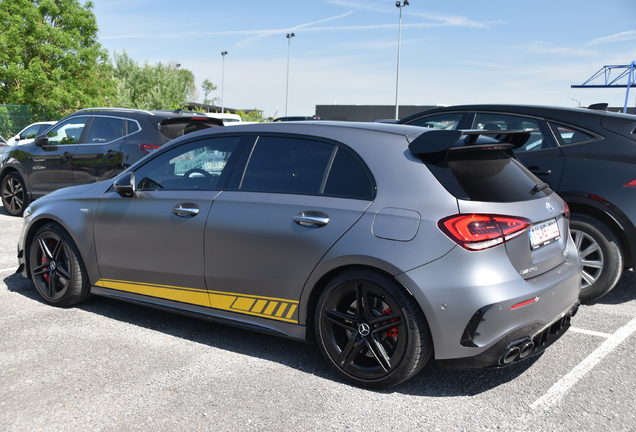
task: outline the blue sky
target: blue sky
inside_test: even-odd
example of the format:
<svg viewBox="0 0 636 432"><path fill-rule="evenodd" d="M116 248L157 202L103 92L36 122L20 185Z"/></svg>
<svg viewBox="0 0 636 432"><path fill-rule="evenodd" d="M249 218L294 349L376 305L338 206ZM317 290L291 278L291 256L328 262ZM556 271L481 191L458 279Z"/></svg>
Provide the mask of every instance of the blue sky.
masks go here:
<svg viewBox="0 0 636 432"><path fill-rule="evenodd" d="M287 33L295 33L290 46L288 115L313 115L316 105L394 105L397 61L398 11L394 1L360 0L196 1L96 0L94 10L99 28L99 41L110 53L126 51L134 60L165 63L176 62L195 73L201 103L204 97L200 83L207 78L219 87L209 97L221 97L222 69L222 51L226 51L223 93L225 106L240 109L260 108L268 116L284 116L288 46ZM571 89L571 84L582 84L603 66L629 64L636 59L636 0L525 0L450 0L446 1L412 0L402 11L402 34L399 91L399 104L406 105L493 103L540 104L562 106L586 106L600 101L623 107L626 89ZM635 106L636 90L631 90L628 106Z"/></svg>

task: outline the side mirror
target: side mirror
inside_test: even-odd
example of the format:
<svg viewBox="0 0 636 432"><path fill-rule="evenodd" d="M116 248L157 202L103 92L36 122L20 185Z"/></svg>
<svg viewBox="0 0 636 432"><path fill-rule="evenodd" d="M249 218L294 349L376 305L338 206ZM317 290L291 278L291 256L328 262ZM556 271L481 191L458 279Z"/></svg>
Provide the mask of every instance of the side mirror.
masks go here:
<svg viewBox="0 0 636 432"><path fill-rule="evenodd" d="M117 179L114 184L114 189L120 196L125 198L133 196L135 191L134 186L134 173L130 172L122 176Z"/></svg>
<svg viewBox="0 0 636 432"><path fill-rule="evenodd" d="M37 136L34 141L36 146L43 147L48 145L48 135L44 134L43 135Z"/></svg>

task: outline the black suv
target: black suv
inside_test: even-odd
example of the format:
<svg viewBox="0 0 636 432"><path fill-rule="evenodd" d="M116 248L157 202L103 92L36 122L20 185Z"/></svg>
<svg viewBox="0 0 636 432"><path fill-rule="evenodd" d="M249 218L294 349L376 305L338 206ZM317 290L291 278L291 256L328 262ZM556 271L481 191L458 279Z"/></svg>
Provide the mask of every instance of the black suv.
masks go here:
<svg viewBox="0 0 636 432"><path fill-rule="evenodd" d="M5 209L10 215L20 216L31 201L58 189L73 185L97 182L113 177L149 153L173 139L191 132L212 127L223 126L222 121L198 113L177 111L150 111L116 108L91 108L78 111L63 119L45 134L37 137L33 143L15 147L3 154L0 163L0 174L2 202Z"/></svg>
<svg viewBox="0 0 636 432"><path fill-rule="evenodd" d="M568 203L571 213L571 232L584 266L580 299L588 302L602 296L615 286L625 268L636 268L636 116L582 108L562 108L539 106L505 105L465 105L438 108L418 113L403 119L398 123L441 129L522 130L530 133L530 139L514 152L517 158L533 173L559 194Z"/></svg>

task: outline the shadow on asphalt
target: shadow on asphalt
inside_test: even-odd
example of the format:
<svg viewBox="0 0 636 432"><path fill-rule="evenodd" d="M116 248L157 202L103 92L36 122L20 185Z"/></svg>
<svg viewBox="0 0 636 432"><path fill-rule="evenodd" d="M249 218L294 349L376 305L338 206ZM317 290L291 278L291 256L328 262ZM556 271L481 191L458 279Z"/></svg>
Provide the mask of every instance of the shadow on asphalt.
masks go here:
<svg viewBox="0 0 636 432"><path fill-rule="evenodd" d="M151 308L102 297L96 297L76 308L112 319L153 330L201 344L278 363L326 379L340 382L349 385L332 371L315 344L307 344L269 335L157 310ZM443 370L436 366L434 361L430 361L419 374L410 380L391 389L378 391L378 393L399 393L432 397L473 396L490 390L515 379L533 365L540 356L535 356L525 361L502 369L463 371ZM44 304L31 281L18 274L14 274L3 279L10 292L18 293L30 299Z"/></svg>
<svg viewBox="0 0 636 432"><path fill-rule="evenodd" d="M590 305L599 304L604 304L608 305L617 304L621 304L636 300L636 272L631 270L624 271L618 284L608 294L593 302L589 303Z"/></svg>

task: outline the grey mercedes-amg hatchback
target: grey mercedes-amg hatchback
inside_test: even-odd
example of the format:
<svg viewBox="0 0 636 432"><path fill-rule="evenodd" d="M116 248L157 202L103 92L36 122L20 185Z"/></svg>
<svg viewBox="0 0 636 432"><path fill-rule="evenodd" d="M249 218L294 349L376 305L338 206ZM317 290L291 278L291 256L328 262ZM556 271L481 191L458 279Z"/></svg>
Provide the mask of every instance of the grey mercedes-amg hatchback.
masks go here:
<svg viewBox="0 0 636 432"><path fill-rule="evenodd" d="M315 341L332 368L347 381L368 388L388 388L416 375L433 355L439 366L453 368L502 367L541 352L564 333L577 309L582 265L569 234L569 211L563 200L514 159L512 149L523 144L528 136L512 130L489 139L487 131L434 130L402 125L320 122L258 124L204 130L179 138L142 159L113 180L58 190L32 203L25 211L23 232L18 246L19 272L32 280L46 303L65 307L85 301L93 294L128 301L301 340Z"/></svg>

